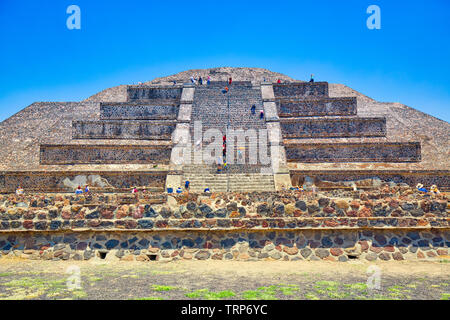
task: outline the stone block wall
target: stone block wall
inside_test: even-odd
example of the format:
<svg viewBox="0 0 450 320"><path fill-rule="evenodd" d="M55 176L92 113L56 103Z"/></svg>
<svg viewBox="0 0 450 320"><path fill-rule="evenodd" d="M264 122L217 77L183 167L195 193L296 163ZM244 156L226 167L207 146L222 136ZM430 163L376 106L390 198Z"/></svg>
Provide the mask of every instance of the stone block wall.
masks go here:
<svg viewBox="0 0 450 320"><path fill-rule="evenodd" d="M300 144L285 144L287 162L305 162L309 163L320 162L416 162L421 160L421 150L420 143L412 142L399 143L391 142L381 143L322 143Z"/></svg>
<svg viewBox="0 0 450 320"><path fill-rule="evenodd" d="M176 121L95 121L73 121L72 126L72 139L135 139L140 140L144 139L155 140L171 140L171 137L176 125Z"/></svg>
<svg viewBox="0 0 450 320"><path fill-rule="evenodd" d="M40 145L40 163L44 165L67 164L123 164L156 163L166 164L170 162L171 147L162 145L83 145Z"/></svg>
<svg viewBox="0 0 450 320"><path fill-rule="evenodd" d="M328 97L328 82L316 82L312 83L306 82L302 82L300 83L293 83L273 84L273 89L275 98L300 97L304 98L305 97L315 96L316 97Z"/></svg>
<svg viewBox="0 0 450 320"><path fill-rule="evenodd" d="M361 187L376 187L382 181L398 184L403 183L412 186L416 186L419 182L428 188L434 184L441 189L446 190L450 189L450 171L418 171L409 171L403 170L397 171L375 170L357 171L359 170L323 171L307 171L293 170L290 172L292 185L299 186L303 185L307 176L313 180L316 186L326 188L351 187L352 182Z"/></svg>
<svg viewBox="0 0 450 320"><path fill-rule="evenodd" d="M142 100L140 101L160 99L169 100L180 100L182 92L182 87L159 87L137 86L129 86L127 89L127 101Z"/></svg>
<svg viewBox="0 0 450 320"><path fill-rule="evenodd" d="M448 255L450 246L449 207L446 197L427 198L410 190L394 188L370 193L352 193L336 198L326 194L311 197L298 192L271 193L191 195L162 196L142 194L136 197L132 195L32 195L18 197L14 195L0 195L0 256L18 256L26 258L56 260L101 258L131 260L222 259L229 260L315 260L346 261L350 259L382 260L433 259Z"/></svg>
<svg viewBox="0 0 450 320"><path fill-rule="evenodd" d="M340 137L382 137L386 135L386 118L320 118L311 119L297 118L290 118L288 119L282 119L280 122L283 138L305 138Z"/></svg>
<svg viewBox="0 0 450 320"><path fill-rule="evenodd" d="M102 103L100 106L100 119L105 120L174 120L177 118L178 110L178 105L174 104L154 104L122 103Z"/></svg>
<svg viewBox="0 0 450 320"><path fill-rule="evenodd" d="M432 260L448 257L449 249L449 234L440 230L424 231L357 231L346 230L338 232L324 231L294 232L290 231L252 232L234 232L222 234L199 232L172 232L150 233L135 232L123 233L101 232L86 232L80 233L68 232L42 233L35 235L10 234L0 234L0 257L19 257L27 259L60 260L85 260L96 259L137 261L209 260L236 260L247 261L270 260L295 261L299 260L314 261L324 260L344 262L355 259L371 261Z"/></svg>
<svg viewBox="0 0 450 320"><path fill-rule="evenodd" d="M103 190L114 190L118 191L124 189L128 191L135 186L145 186L149 188L155 188L164 189L166 177L168 173L167 171L161 171L127 172L121 171L117 172L113 171L72 171L68 172L60 171L23 171L19 172L0 172L0 192L14 192L19 185L27 192L37 191L40 192L73 192L78 185L84 186L86 183L92 188Z"/></svg>
<svg viewBox="0 0 450 320"><path fill-rule="evenodd" d="M351 116L357 114L357 102L356 97L346 97L332 98L325 97L321 98L295 99L278 99L276 102L279 117L326 116Z"/></svg>

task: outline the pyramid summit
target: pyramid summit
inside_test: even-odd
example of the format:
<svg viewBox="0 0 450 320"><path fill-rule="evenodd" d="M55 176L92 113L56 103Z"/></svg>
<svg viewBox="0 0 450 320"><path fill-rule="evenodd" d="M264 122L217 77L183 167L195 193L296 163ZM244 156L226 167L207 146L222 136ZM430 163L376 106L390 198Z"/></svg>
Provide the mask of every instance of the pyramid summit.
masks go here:
<svg viewBox="0 0 450 320"><path fill-rule="evenodd" d="M200 192L207 188L213 191L273 191L300 185L311 179L320 187L347 185L350 181L362 184L373 183L378 179L395 183L437 185L441 188L449 188L450 124L399 103L378 102L342 84L302 81L264 69L220 67L209 69L195 69L137 84L121 85L106 89L80 102L36 102L0 123L0 191L11 192L20 184L24 189L44 191L70 191L79 184L89 184L100 190L125 190L137 185L161 190L182 186L187 179L191 184L191 190ZM211 142L207 136L213 132L219 132L226 140L226 155L212 151L211 158L223 166L223 160L227 160L226 175L223 170L218 173L217 164L198 161L199 148L203 153ZM233 139L232 130L244 132L243 146ZM255 115L250 111L255 105Z"/></svg>

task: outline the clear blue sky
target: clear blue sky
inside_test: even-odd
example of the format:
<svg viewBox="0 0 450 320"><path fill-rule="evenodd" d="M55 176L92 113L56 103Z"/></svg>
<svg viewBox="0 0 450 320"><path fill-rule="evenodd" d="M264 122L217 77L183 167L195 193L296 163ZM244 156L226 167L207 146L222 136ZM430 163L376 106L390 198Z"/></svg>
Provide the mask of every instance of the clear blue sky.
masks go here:
<svg viewBox="0 0 450 320"><path fill-rule="evenodd" d="M263 67L302 80L314 72L316 80L345 84L377 100L389 102L400 102L450 122L450 0L411 1L389 0L304 1L300 0L216 1L156 1L142 0L112 1L88 0L34 0L0 0L0 122L35 101L79 101L108 87L123 84L135 83L193 68L204 68L224 66L245 67ZM66 26L66 9L71 3L81 7L81 30L68 30ZM376 3L381 9L381 30L370 30L366 27L367 7Z"/></svg>

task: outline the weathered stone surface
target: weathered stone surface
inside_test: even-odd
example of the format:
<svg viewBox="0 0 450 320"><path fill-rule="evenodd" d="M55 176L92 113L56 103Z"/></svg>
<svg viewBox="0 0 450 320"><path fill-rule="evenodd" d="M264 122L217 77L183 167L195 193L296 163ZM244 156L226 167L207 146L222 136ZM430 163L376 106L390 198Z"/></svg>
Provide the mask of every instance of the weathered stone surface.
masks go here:
<svg viewBox="0 0 450 320"><path fill-rule="evenodd" d="M306 259L307 258L311 255L312 251L312 250L308 248L304 248L300 250L300 253L303 257L304 258Z"/></svg>
<svg viewBox="0 0 450 320"><path fill-rule="evenodd" d="M319 248L315 250L315 254L322 259L323 259L329 256L329 251L325 249Z"/></svg>

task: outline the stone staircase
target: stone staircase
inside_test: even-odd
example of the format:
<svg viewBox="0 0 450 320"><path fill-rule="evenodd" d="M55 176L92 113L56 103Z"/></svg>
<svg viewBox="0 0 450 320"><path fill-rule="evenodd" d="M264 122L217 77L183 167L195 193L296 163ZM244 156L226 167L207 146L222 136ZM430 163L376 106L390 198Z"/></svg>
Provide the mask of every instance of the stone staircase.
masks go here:
<svg viewBox="0 0 450 320"><path fill-rule="evenodd" d="M214 167L205 165L185 165L183 171L183 181L190 181L190 191L195 192L203 192L205 188L209 188L211 192L241 191L245 192L256 191L274 191L275 188L273 176L272 174L251 173L230 173L226 171L222 171L222 173L216 173L216 169Z"/></svg>
<svg viewBox="0 0 450 320"><path fill-rule="evenodd" d="M245 137L245 145L239 145L236 139L231 149L231 141L232 133L226 129L243 130L248 134L258 136L266 133L267 128L265 119L259 119L259 113L263 108L260 86L254 86L249 82L241 82L228 85L224 82L211 82L210 85L197 86L195 91L190 124L190 133L195 145L194 123L200 121L202 126L203 148L211 142L205 139L205 133L210 129L220 130L220 144L222 144L222 136L227 133L227 157L228 164L226 170L218 174L216 164L188 164L183 166L183 181L189 180L192 191L202 192L207 187L213 192L238 191L274 191L275 187L272 174L261 174L261 172L271 172L270 161L261 161L259 153L258 142L249 140L249 136ZM256 105L256 114L252 115L250 109L252 105ZM270 159L270 149L267 144L266 159ZM228 93L222 92L226 85L229 89ZM212 154L216 158L221 158L221 154ZM234 163L230 163L230 157L234 157ZM241 157L237 156L239 149ZM251 158L256 161L250 162Z"/></svg>

